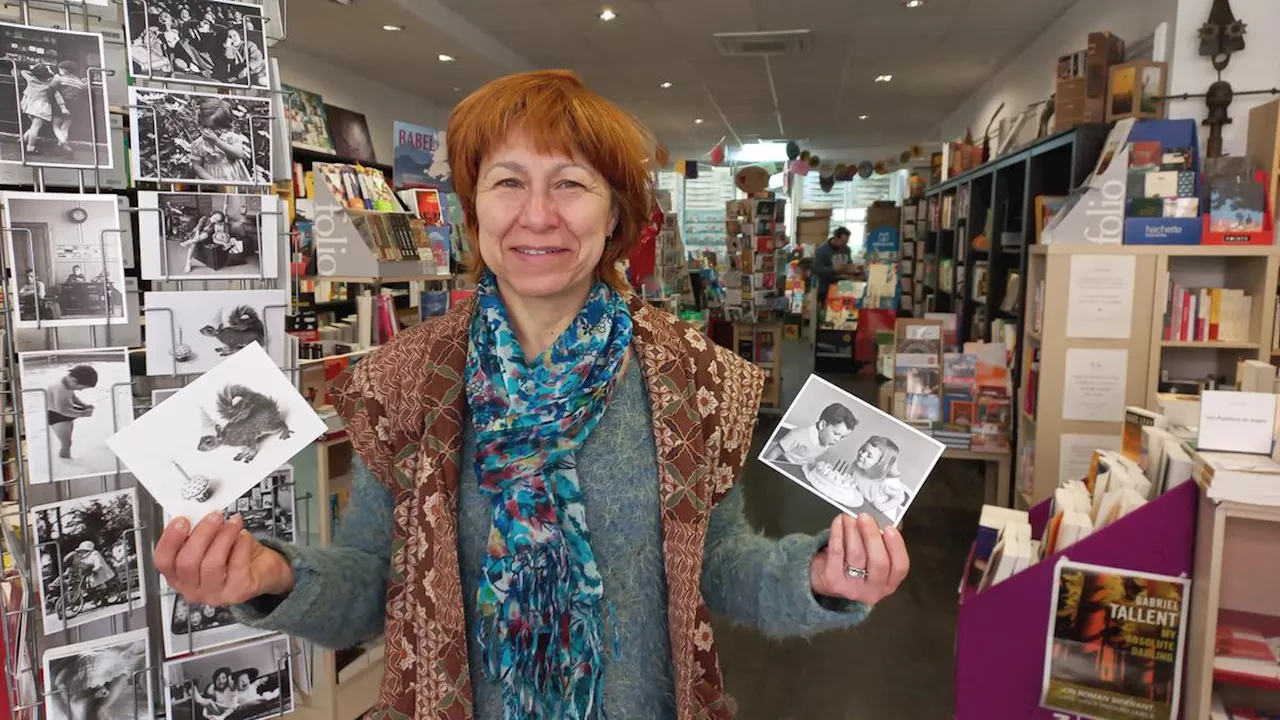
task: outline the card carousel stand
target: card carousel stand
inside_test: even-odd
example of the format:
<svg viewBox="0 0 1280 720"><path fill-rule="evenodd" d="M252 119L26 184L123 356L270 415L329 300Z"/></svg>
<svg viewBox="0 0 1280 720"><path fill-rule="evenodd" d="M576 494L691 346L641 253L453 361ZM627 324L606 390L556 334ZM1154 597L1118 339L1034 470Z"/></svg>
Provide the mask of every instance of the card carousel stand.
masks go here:
<svg viewBox="0 0 1280 720"><path fill-rule="evenodd" d="M1068 716L1039 707L1054 586L1055 564L1063 555L1071 561L1172 576L1191 575L1195 540L1198 485L1187 481L1139 509L1078 542L999 583L978 592L967 583L974 557L971 549L960 593L956 658L956 720L988 720L994 718L1014 718L1034 720L1057 720ZM1049 519L1050 501L1045 501L1030 509L1030 521L1035 537L1042 538Z"/></svg>
<svg viewBox="0 0 1280 720"><path fill-rule="evenodd" d="M58 540L38 543L27 523L37 505L138 488L134 480L118 462L112 472L82 479L44 481L31 477L28 435L48 428L25 428L24 405L39 398L48 403L47 389L21 387L17 376L18 348L12 320L22 312L21 306L10 307L6 291L0 341L8 371L0 385L0 411L6 426L12 427L12 442L3 446L12 462L6 462L0 523L5 559L11 563L4 579L21 587L4 599L0 629L3 636L5 707L8 717L46 720L46 706L70 690L65 687L49 687L41 670L46 650L159 626L164 595L146 549L154 544L163 521L163 513L144 491L136 493L137 526L125 529L119 542L134 542L136 557L130 562L144 575L138 576L124 567L125 608L123 612L51 632L42 632L40 586L47 581L36 551L50 550L53 558L51 585L68 579ZM25 184L34 192L45 192L50 185L76 189L80 195L101 193L103 189L122 187L128 155L118 151L112 168L105 165L99 143L113 143L123 124L110 115L104 128L95 93L118 70L93 66L86 71L93 165L80 169L46 167L28 157L20 142L21 164L5 167L5 184ZM163 642L152 632L148 638L150 661L132 673L128 683L135 698L132 720L148 720L158 713L141 698L147 696L162 707L166 692L161 672L166 656ZM113 326L127 321L128 308L122 297L117 303L104 271L101 292L94 295L102 300L101 325L90 325L88 350L113 348ZM98 19L88 4L74 0L40 0L41 17L61 15L57 27L92 32ZM35 239L28 228L10 226L6 217L0 235L31 268L36 258ZM54 326L41 303L35 303L35 329L44 333L44 347L55 352L60 349L59 327ZM300 493L294 488L295 509L302 511L302 523L295 522L296 541L305 542L310 534L310 493ZM112 426L120 428L120 412L135 413L132 390L127 401L115 391L132 386L132 382L111 385ZM305 658L306 668L300 667L291 644L288 654L273 653L277 670L289 666L296 675L315 678L312 657ZM102 230L98 254L106 268L108 243L129 239L128 230ZM33 4L27 0L16 2L22 25L31 25ZM255 284L272 290L282 280L265 278L238 282L243 289ZM15 283L6 255L0 252L0 277ZM45 464L52 477L52 442L46 442ZM163 86L168 80L144 76L136 78ZM277 133L279 124L273 116L261 118ZM59 606L64 617L71 615L70 598ZM29 180L10 182L23 169L30 172ZM280 94L277 81L274 89L256 88L252 92ZM242 188L241 192L268 191L270 186ZM301 710L306 702L294 693L294 707ZM281 268L287 267L288 248L282 248ZM135 599L138 583L145 587L145 594ZM17 81L14 77L15 101L20 106ZM297 377L296 362L285 370ZM128 106L130 112L145 112L150 109ZM137 215L139 209L125 207L124 212ZM191 717L198 717L192 696ZM282 18L286 0L279 0ZM17 133L24 133L20 116ZM174 375L184 383L191 377ZM182 277L167 280L181 284Z"/></svg>

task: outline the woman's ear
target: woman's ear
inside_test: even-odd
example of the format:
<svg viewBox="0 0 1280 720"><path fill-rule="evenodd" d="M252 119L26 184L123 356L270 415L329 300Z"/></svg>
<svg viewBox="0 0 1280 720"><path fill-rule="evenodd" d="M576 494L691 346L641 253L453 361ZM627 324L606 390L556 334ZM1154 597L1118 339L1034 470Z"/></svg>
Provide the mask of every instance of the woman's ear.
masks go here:
<svg viewBox="0 0 1280 720"><path fill-rule="evenodd" d="M606 239L612 239L617 227L619 219L619 212L617 203L615 201L611 206L607 226Z"/></svg>

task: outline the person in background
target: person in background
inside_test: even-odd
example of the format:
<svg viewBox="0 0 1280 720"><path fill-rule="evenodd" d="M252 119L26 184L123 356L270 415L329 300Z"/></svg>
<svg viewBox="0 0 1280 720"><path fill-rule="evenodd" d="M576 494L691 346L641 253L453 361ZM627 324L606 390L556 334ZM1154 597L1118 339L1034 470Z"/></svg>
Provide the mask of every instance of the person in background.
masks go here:
<svg viewBox="0 0 1280 720"><path fill-rule="evenodd" d="M846 227L838 227L827 242L814 251L813 272L818 281L818 300L820 305L824 305L831 285L846 277L853 276L855 267L853 264L849 244L851 233Z"/></svg>
<svg viewBox="0 0 1280 720"><path fill-rule="evenodd" d="M82 267L78 265L74 265L65 281L67 283L83 283L87 282L87 278L83 273Z"/></svg>
<svg viewBox="0 0 1280 720"><path fill-rule="evenodd" d="M44 283L38 279L34 270L28 270L26 274L26 281L18 291L19 297L32 297L38 301L44 301L46 294L46 288Z"/></svg>

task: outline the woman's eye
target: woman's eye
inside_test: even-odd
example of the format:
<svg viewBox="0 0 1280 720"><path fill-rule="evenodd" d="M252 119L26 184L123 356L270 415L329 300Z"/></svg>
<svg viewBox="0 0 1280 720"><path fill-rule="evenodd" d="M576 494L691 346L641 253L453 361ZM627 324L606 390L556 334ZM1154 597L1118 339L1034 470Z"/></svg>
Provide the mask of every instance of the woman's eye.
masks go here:
<svg viewBox="0 0 1280 720"><path fill-rule="evenodd" d="M519 188L521 185L517 179L513 178L507 178L497 182L494 186L505 188Z"/></svg>
<svg viewBox="0 0 1280 720"><path fill-rule="evenodd" d="M558 185L559 187L567 189L582 189L586 187L582 184L573 180L562 180Z"/></svg>

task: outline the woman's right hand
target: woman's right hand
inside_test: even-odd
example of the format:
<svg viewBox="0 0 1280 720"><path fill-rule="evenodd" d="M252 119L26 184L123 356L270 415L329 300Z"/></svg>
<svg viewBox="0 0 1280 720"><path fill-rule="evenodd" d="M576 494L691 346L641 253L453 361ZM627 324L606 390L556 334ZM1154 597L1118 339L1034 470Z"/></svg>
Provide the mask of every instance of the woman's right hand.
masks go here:
<svg viewBox="0 0 1280 720"><path fill-rule="evenodd" d="M224 521L223 512L213 512L199 522L192 531L186 518L177 518L167 526L155 548L154 559L157 568L172 588L189 602L219 607L240 604L262 595L285 595L292 590L294 583L293 571L287 559L279 553L261 544L245 529L240 514Z"/></svg>

